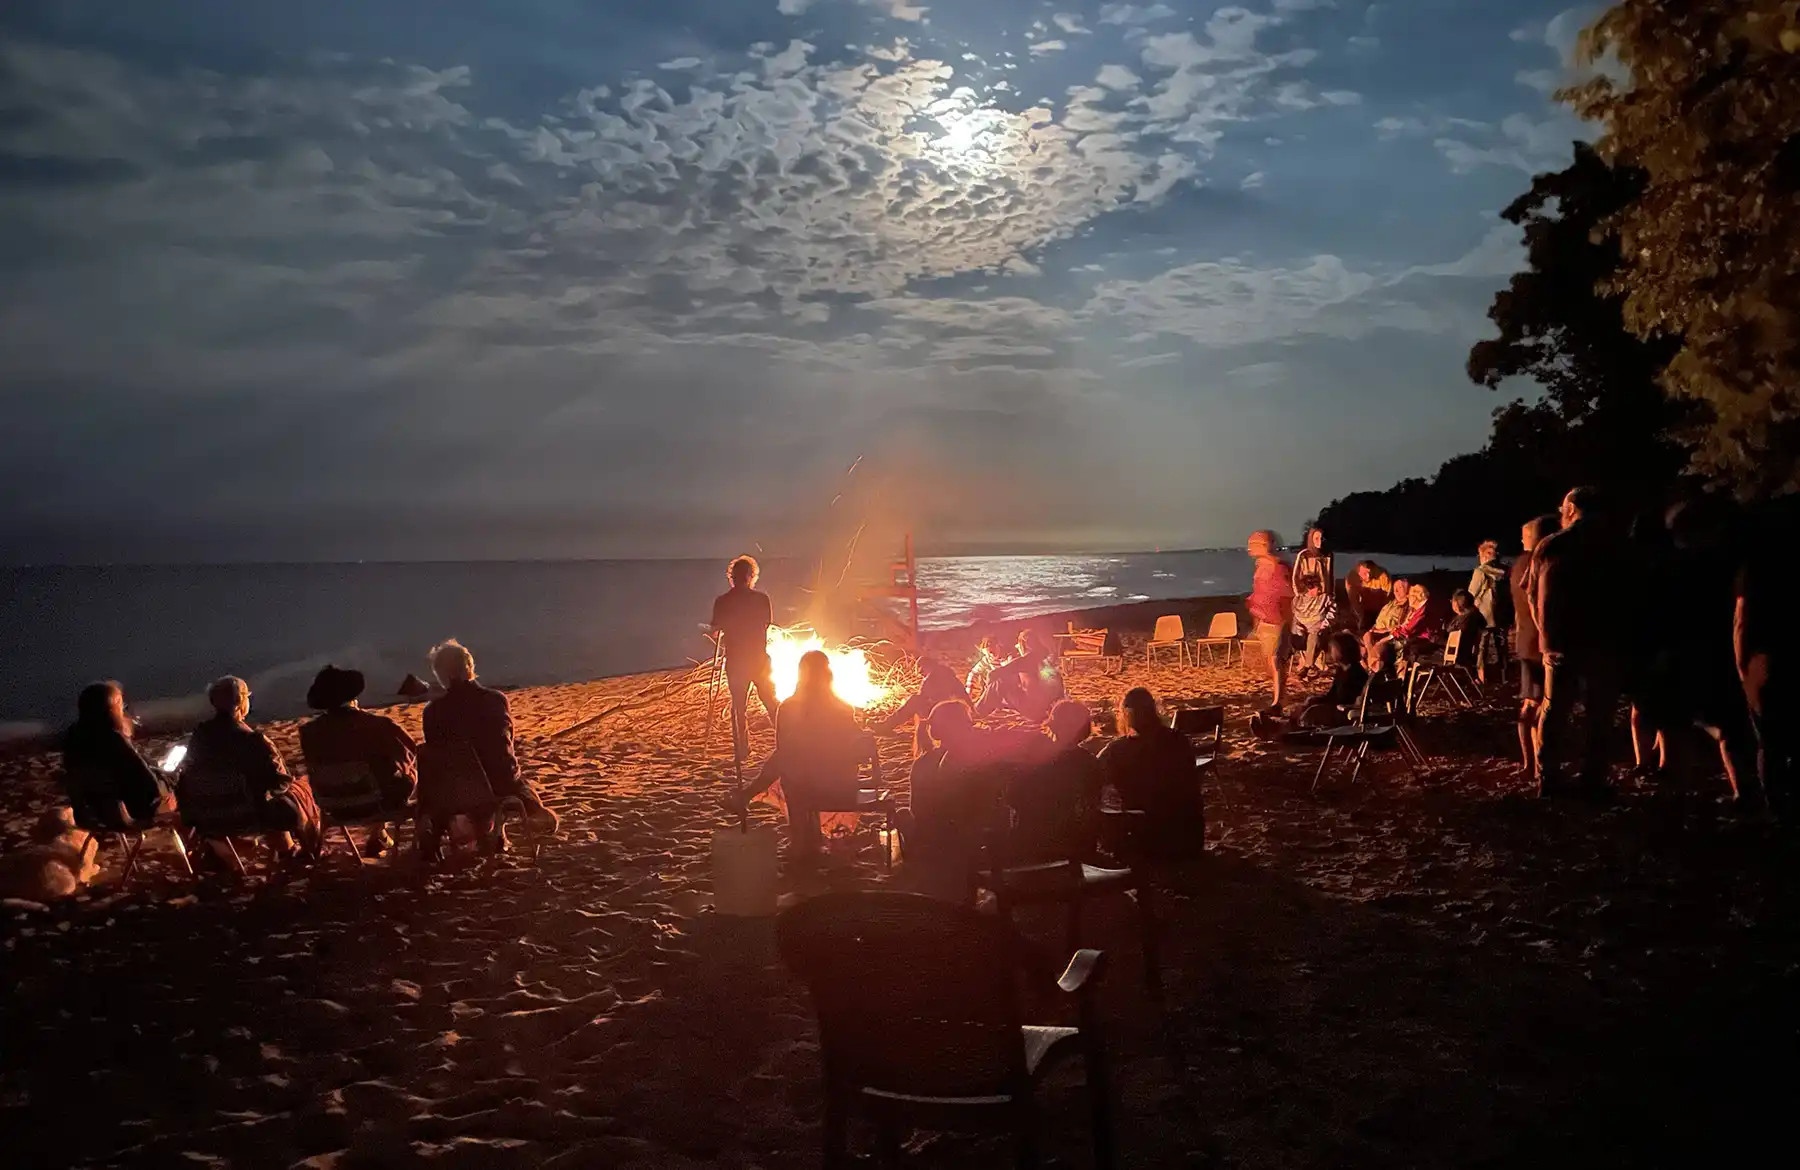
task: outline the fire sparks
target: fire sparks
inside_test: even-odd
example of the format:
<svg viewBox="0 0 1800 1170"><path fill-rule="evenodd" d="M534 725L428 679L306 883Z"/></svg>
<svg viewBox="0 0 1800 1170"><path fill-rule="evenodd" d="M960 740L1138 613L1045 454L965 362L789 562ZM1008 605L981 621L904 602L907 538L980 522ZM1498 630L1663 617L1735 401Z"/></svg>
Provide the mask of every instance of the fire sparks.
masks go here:
<svg viewBox="0 0 1800 1170"><path fill-rule="evenodd" d="M793 694L797 685L800 658L809 651L822 649L829 657L833 674L833 692L858 710L876 706L886 695L889 688L875 680L865 651L859 648L827 648L818 634L804 630L793 630L771 627L768 634L768 645L777 697L784 701Z"/></svg>

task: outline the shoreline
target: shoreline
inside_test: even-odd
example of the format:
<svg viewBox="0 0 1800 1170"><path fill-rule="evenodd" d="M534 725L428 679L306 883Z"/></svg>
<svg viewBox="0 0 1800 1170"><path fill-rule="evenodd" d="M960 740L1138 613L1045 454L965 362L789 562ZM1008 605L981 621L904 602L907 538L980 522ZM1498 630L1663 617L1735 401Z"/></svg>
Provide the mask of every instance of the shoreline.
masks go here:
<svg viewBox="0 0 1800 1170"><path fill-rule="evenodd" d="M920 653L961 654L972 657L980 638L992 635L1009 645L1018 632L1028 628L1047 634L1064 630L1071 624L1083 629L1104 628L1119 634L1146 634L1154 627L1157 618L1171 613L1181 617L1188 639L1202 636L1215 613L1237 611L1240 638L1254 628L1245 609L1245 594L1213 594L1176 599L1129 601L1100 606L1071 608L1028 617L984 616L963 625L920 631ZM133 699L134 705L147 712L139 717L138 736L147 741L182 736L207 715L203 695ZM54 751L63 726L39 721L0 721L0 757L28 756ZM509 694L523 694L555 688L668 677L705 663L693 658L687 663L604 674L581 680L524 682L498 687ZM395 696L379 696L364 704L365 709L377 711L403 710L429 700L408 700ZM1436 586L1461 581L1460 570L1439 569L1413 576ZM254 722L256 726L277 727L296 725L310 716L306 711Z"/></svg>

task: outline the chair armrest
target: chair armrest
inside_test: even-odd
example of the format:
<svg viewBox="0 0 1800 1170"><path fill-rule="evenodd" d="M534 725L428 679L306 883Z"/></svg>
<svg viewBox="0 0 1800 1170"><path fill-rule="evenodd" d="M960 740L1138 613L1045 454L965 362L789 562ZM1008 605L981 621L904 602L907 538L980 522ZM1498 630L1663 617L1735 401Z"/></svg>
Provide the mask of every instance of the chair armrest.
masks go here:
<svg viewBox="0 0 1800 1170"><path fill-rule="evenodd" d="M1097 982L1104 969L1105 963L1105 953L1095 949L1081 949L1076 952L1057 982L1059 989L1068 994L1083 994L1091 989L1090 985Z"/></svg>

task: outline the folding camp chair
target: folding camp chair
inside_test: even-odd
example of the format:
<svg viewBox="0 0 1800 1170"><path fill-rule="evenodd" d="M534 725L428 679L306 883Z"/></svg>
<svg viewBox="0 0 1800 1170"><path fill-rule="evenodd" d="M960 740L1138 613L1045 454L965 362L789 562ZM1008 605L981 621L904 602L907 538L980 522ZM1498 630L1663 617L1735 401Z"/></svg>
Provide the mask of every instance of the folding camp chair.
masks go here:
<svg viewBox="0 0 1800 1170"><path fill-rule="evenodd" d="M824 1080L823 1161L826 1170L843 1170L851 1164L850 1123L858 1114L874 1122L882 1165L896 1166L906 1127L1009 1132L1019 1167L1039 1166L1037 1086L1049 1070L1073 1056L1083 1059L1096 1164L1106 1170L1114 1165L1112 1110L1094 991L1105 960L1097 950L1077 950L1055 986L1075 1003L1078 1027L1024 1026L1019 979L1049 980L1026 963L1026 947L1006 922L967 907L918 895L881 891L824 893L785 912L777 922L777 942L784 964L808 987L817 1015Z"/></svg>
<svg viewBox="0 0 1800 1170"><path fill-rule="evenodd" d="M1157 650L1175 650L1179 664L1191 664L1191 658L1182 620L1179 615L1164 615L1157 619L1152 635L1146 646L1146 663L1151 663Z"/></svg>
<svg viewBox="0 0 1800 1170"><path fill-rule="evenodd" d="M1321 732L1325 745L1310 791L1316 794L1335 754L1341 752L1340 762L1346 758L1352 759L1351 784L1355 783L1361 767L1371 751L1396 750L1415 778L1426 761L1407 727L1407 688L1399 679L1373 675L1365 686L1352 723ZM1379 722L1371 722L1372 709L1379 709Z"/></svg>
<svg viewBox="0 0 1800 1170"><path fill-rule="evenodd" d="M1226 707L1220 705L1200 708L1183 708L1175 711L1172 724L1174 730L1188 737L1196 749L1195 764L1202 772L1211 768L1222 755L1222 731L1226 714Z"/></svg>
<svg viewBox="0 0 1800 1170"><path fill-rule="evenodd" d="M516 795L498 797L474 748L464 740L426 741L419 749L419 804L425 814L440 830L458 815L473 819L504 818L509 809L516 813L532 857L537 858L540 845L522 799Z"/></svg>
<svg viewBox="0 0 1800 1170"><path fill-rule="evenodd" d="M1230 665L1233 647L1241 648L1237 615L1235 611L1228 610L1213 614L1205 637L1195 640L1194 652L1197 657L1201 649L1207 650L1209 662L1213 660L1212 649L1224 648L1224 665Z"/></svg>
<svg viewBox="0 0 1800 1170"><path fill-rule="evenodd" d="M361 863L363 855L349 831L352 826L368 828L372 838L392 824L397 826L407 818L407 809L391 809L385 806L379 785L369 764L365 760L315 765L308 761L308 775L314 797L325 822L325 831L335 828L339 831L352 855Z"/></svg>
<svg viewBox="0 0 1800 1170"><path fill-rule="evenodd" d="M1479 683L1470 669L1459 661L1463 631L1457 630L1448 635L1441 662L1414 666L1409 679L1407 710L1416 711L1428 695L1434 683L1452 702L1467 708L1474 708L1476 699L1482 695Z"/></svg>
<svg viewBox="0 0 1800 1170"><path fill-rule="evenodd" d="M240 836L259 837L265 832L261 805L251 794L245 777L234 772L188 769L182 773L177 790L181 822L192 831L196 844L203 842L222 842L239 876L247 871L233 839Z"/></svg>
<svg viewBox="0 0 1800 1170"><path fill-rule="evenodd" d="M868 819L880 818L875 830L884 869L890 869L897 851L903 858L905 843L896 822L897 803L889 789L877 786L871 780L861 780L854 800L827 801L824 806L811 810L817 814L857 814L859 829Z"/></svg>
<svg viewBox="0 0 1800 1170"><path fill-rule="evenodd" d="M125 855L120 884L128 883L133 876L148 833L159 830L167 832L175 849L190 877L194 873L181 832L179 819L174 814L159 814L150 825L132 826L121 803L116 818L95 818L90 815L90 810L76 807L76 827L86 831L98 842L110 839Z"/></svg>

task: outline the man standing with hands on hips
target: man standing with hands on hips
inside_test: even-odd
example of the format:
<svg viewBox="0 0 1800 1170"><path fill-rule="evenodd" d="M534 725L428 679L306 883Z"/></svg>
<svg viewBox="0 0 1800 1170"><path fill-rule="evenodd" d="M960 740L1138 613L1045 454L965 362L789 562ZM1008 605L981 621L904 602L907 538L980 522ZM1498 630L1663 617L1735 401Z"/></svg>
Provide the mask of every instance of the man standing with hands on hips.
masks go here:
<svg viewBox="0 0 1800 1170"><path fill-rule="evenodd" d="M772 724L779 710L767 645L768 629L773 624L772 605L767 595L755 589L760 569L755 559L747 554L734 559L727 569L732 588L715 600L710 625L714 636L719 638L731 704L734 757L740 764L747 756L749 746L747 712L749 692L753 686Z"/></svg>

